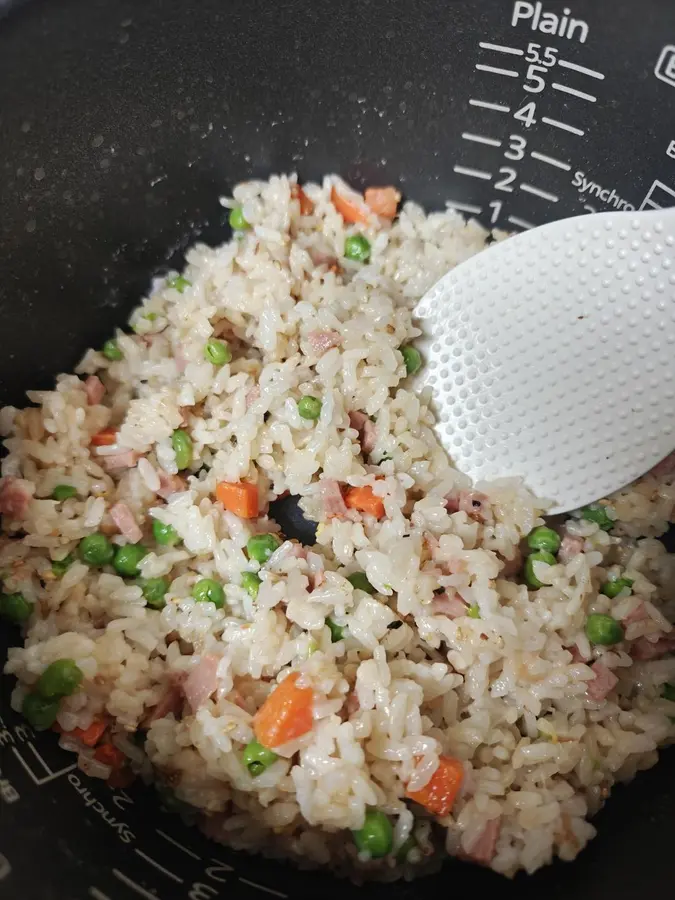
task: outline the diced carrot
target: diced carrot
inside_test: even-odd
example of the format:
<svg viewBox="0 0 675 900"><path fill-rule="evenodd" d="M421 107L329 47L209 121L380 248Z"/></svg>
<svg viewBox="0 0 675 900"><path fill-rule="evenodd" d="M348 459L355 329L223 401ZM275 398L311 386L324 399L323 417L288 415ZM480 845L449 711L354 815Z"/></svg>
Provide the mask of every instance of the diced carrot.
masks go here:
<svg viewBox="0 0 675 900"><path fill-rule="evenodd" d="M297 682L299 677L298 673L293 673L277 686L254 716L253 724L256 737L263 746L272 749L296 739L311 730L313 721L312 716L313 690L308 687L298 687Z"/></svg>
<svg viewBox="0 0 675 900"><path fill-rule="evenodd" d="M68 736L90 747L94 747L98 743L106 729L108 722L104 719L94 719L92 723L86 729L76 728L69 732L64 733Z"/></svg>
<svg viewBox="0 0 675 900"><path fill-rule="evenodd" d="M258 486L253 484L245 482L232 483L228 482L220 482L216 488L216 496L225 508L241 518L249 519L257 517L259 509Z"/></svg>
<svg viewBox="0 0 675 900"><path fill-rule="evenodd" d="M92 436L91 440L91 444L95 446L110 446L116 444L117 440L117 431L113 428L106 428Z"/></svg>
<svg viewBox="0 0 675 900"><path fill-rule="evenodd" d="M334 185L331 191L331 201L344 220L349 223L367 223L369 219L369 209L365 204L360 194L352 190L349 195L339 192Z"/></svg>
<svg viewBox="0 0 675 900"><path fill-rule="evenodd" d="M314 208L314 204L305 193L300 185L295 184L291 189L291 197L299 201L300 212L303 216L312 214Z"/></svg>
<svg viewBox="0 0 675 900"><path fill-rule="evenodd" d="M385 516L385 510L382 498L374 494L372 487L368 485L359 487L352 487L347 490L344 496L344 500L347 507L361 511L372 515L379 519Z"/></svg>
<svg viewBox="0 0 675 900"><path fill-rule="evenodd" d="M373 187L366 189L364 197L367 205L372 212L384 218L392 219L396 216L398 205L401 199L401 193L393 187Z"/></svg>
<svg viewBox="0 0 675 900"><path fill-rule="evenodd" d="M98 761L106 765L110 766L114 771L122 768L126 761L126 756L122 751L111 743L103 743L94 752L94 758Z"/></svg>
<svg viewBox="0 0 675 900"><path fill-rule="evenodd" d="M464 769L461 761L455 758L440 755L438 767L427 784L421 789L417 791L407 791L405 796L423 806L432 813L440 817L448 815L451 810L460 787L464 776Z"/></svg>

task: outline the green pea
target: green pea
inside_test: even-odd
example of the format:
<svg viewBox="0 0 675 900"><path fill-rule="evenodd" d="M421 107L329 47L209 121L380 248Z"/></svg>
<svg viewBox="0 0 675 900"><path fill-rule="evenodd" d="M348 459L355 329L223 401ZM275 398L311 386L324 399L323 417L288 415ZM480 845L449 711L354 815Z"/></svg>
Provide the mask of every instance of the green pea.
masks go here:
<svg viewBox="0 0 675 900"><path fill-rule="evenodd" d="M52 563L52 571L55 576L62 577L65 573L75 561L73 554L69 554L60 560L54 560Z"/></svg>
<svg viewBox="0 0 675 900"><path fill-rule="evenodd" d="M241 576L241 585L254 600L257 597L261 580L259 576L252 572L244 571Z"/></svg>
<svg viewBox="0 0 675 900"><path fill-rule="evenodd" d="M71 695L77 690L84 677L82 670L77 665L73 659L63 658L53 662L45 668L37 682L35 689L36 693L45 699L52 700Z"/></svg>
<svg viewBox="0 0 675 900"><path fill-rule="evenodd" d="M380 811L373 810L366 813L363 827L359 830L353 832L354 841L359 851L369 853L370 857L374 859L384 857L391 851L393 842L393 828L387 816Z"/></svg>
<svg viewBox="0 0 675 900"><path fill-rule="evenodd" d="M212 602L218 608L223 608L225 601L225 594L222 585L210 578L205 578L198 581L192 588L191 595L197 602Z"/></svg>
<svg viewBox="0 0 675 900"><path fill-rule="evenodd" d="M229 215L229 223L231 228L235 231L242 231L248 229L250 226L244 216L243 211L241 206L237 206L232 209Z"/></svg>
<svg viewBox="0 0 675 900"><path fill-rule="evenodd" d="M592 614L587 617L585 628L585 632L590 642L597 645L613 645L623 640L624 636L624 631L622 625L616 620L609 615L601 614Z"/></svg>
<svg viewBox="0 0 675 900"><path fill-rule="evenodd" d="M355 589L361 590L372 595L376 593L376 590L366 577L365 573L361 572L355 572L348 576L347 579Z"/></svg>
<svg viewBox="0 0 675 900"><path fill-rule="evenodd" d="M541 588L543 585L537 578L534 573L534 562L543 562L552 565L556 565L556 559L551 553L544 550L540 550L532 553L525 561L524 570L524 575L526 583L533 589Z"/></svg>
<svg viewBox="0 0 675 900"><path fill-rule="evenodd" d="M144 580L138 582L141 587L147 606L153 609L160 610L167 604L164 598L169 587L169 583L167 579L163 577L157 577Z"/></svg>
<svg viewBox="0 0 675 900"><path fill-rule="evenodd" d="M167 286L176 290L180 293L183 293L187 287L191 286L191 282L181 275L173 276L167 279Z"/></svg>
<svg viewBox="0 0 675 900"><path fill-rule="evenodd" d="M546 551L552 554L556 554L560 548L561 540L558 534L552 529L545 526L538 526L531 531L527 537L527 543L529 548L533 550L541 550Z"/></svg>
<svg viewBox="0 0 675 900"><path fill-rule="evenodd" d="M179 542L181 539L177 531L172 525L163 523L156 519L153 519L152 528L153 535L158 544L168 546L172 546Z"/></svg>
<svg viewBox="0 0 675 900"><path fill-rule="evenodd" d="M108 564L112 561L115 554L115 550L112 544L104 534L95 533L82 539L79 544L79 553L82 560L89 565L94 566L102 566Z"/></svg>
<svg viewBox="0 0 675 900"><path fill-rule="evenodd" d="M601 588L602 593L611 599L615 598L621 593L624 588L631 588L634 580L621 577L609 581L603 584Z"/></svg>
<svg viewBox="0 0 675 900"><path fill-rule="evenodd" d="M281 541L273 534L260 534L252 536L248 541L246 547L249 558L253 559L259 563L264 564L281 544Z"/></svg>
<svg viewBox="0 0 675 900"><path fill-rule="evenodd" d="M60 484L55 487L52 493L52 499L58 502L61 502L76 496L77 492L76 488L70 485L64 484Z"/></svg>
<svg viewBox="0 0 675 900"><path fill-rule="evenodd" d="M232 357L232 353L227 343L216 339L211 339L204 345L204 358L209 362L217 366L221 366L231 361Z"/></svg>
<svg viewBox="0 0 675 900"><path fill-rule="evenodd" d="M0 594L0 617L14 624L18 625L24 622L30 617L33 608L31 603L29 603L21 593L13 593L11 594Z"/></svg>
<svg viewBox="0 0 675 900"><path fill-rule="evenodd" d="M297 405L299 414L303 419L310 420L315 420L319 418L321 412L322 404L320 400L310 395L305 395L298 401Z"/></svg>
<svg viewBox="0 0 675 900"><path fill-rule="evenodd" d="M59 706L58 700L48 700L34 693L25 695L22 706L22 714L30 724L36 731L41 731L49 729L54 723L58 714Z"/></svg>
<svg viewBox="0 0 675 900"><path fill-rule="evenodd" d="M593 503L581 509L581 518L598 524L601 529L607 531L612 529L615 523L614 519L609 516L607 511L608 507L598 503Z"/></svg>
<svg viewBox="0 0 675 900"><path fill-rule="evenodd" d="M177 468L180 470L186 469L190 464L192 460L192 454L193 448L192 441L188 433L182 429L178 429L173 432L171 441L175 456Z"/></svg>
<svg viewBox="0 0 675 900"><path fill-rule="evenodd" d="M331 636L331 642L335 643L343 639L346 628L337 624L329 617L325 619L325 623L329 628Z"/></svg>
<svg viewBox="0 0 675 900"><path fill-rule="evenodd" d="M366 237L360 234L347 237L345 241L344 252L345 258L353 261L365 263L369 260L371 253L371 246Z"/></svg>
<svg viewBox="0 0 675 900"><path fill-rule="evenodd" d="M278 755L271 750L265 747L256 740L253 740L244 748L242 760L252 776L255 777L261 774L278 759Z"/></svg>
<svg viewBox="0 0 675 900"><path fill-rule="evenodd" d="M123 359L123 354L118 345L117 340L111 339L104 342L101 353L110 361L119 361Z"/></svg>
<svg viewBox="0 0 675 900"><path fill-rule="evenodd" d="M118 548L115 553L113 561L113 566L120 575L127 577L136 577L140 574L139 565L142 559L147 555L148 551L145 547L140 544L127 544Z"/></svg>
<svg viewBox="0 0 675 900"><path fill-rule="evenodd" d="M408 375L414 375L419 371L422 365L422 358L420 353L415 347L408 345L400 347L400 349L406 369Z"/></svg>
<svg viewBox="0 0 675 900"><path fill-rule="evenodd" d="M481 617L480 609L478 604L473 604L468 608L467 613L468 616L475 619L480 619Z"/></svg>
<svg viewBox="0 0 675 900"><path fill-rule="evenodd" d="M671 702L675 702L675 684L671 683L664 683L662 686L661 696L665 699Z"/></svg>

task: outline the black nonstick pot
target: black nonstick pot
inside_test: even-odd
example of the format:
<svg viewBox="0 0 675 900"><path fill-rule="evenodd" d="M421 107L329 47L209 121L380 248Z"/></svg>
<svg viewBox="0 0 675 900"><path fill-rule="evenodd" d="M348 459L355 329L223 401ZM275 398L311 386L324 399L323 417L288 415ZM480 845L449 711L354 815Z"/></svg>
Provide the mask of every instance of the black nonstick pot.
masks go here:
<svg viewBox="0 0 675 900"><path fill-rule="evenodd" d="M99 344L127 315L153 275L180 263L182 251L197 239L218 243L229 235L218 196L246 177L296 170L304 181L335 171L354 184L397 183L407 196L433 208L447 201L486 224L516 230L589 210L654 208L675 203L675 4L670 0L545 0L541 2L418 0L60 0L0 1L0 402L21 403L25 389L47 387L57 372L70 370L86 346ZM0 724L0 896L33 900L110 900L354 896L393 899L489 893L505 898L633 898L671 891L675 873L671 831L675 804L675 757L667 751L659 765L615 793L595 822L600 834L572 865L559 863L511 882L462 863L449 863L440 874L412 883L355 887L323 873L302 873L280 864L235 854L209 842L140 785L114 791L78 771L50 733L36 734L9 709L10 680L5 679ZM5 630L2 651L21 637Z"/></svg>

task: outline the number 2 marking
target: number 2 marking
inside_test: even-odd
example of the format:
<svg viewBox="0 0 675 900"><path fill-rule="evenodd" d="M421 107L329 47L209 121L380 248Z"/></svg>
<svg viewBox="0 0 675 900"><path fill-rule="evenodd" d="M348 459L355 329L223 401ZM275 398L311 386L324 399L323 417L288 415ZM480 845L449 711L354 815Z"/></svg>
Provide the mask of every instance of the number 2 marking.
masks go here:
<svg viewBox="0 0 675 900"><path fill-rule="evenodd" d="M503 167L499 169L499 174L503 174L505 177L495 183L495 189L507 192L512 192L513 188L509 186L517 176L516 170L508 167Z"/></svg>

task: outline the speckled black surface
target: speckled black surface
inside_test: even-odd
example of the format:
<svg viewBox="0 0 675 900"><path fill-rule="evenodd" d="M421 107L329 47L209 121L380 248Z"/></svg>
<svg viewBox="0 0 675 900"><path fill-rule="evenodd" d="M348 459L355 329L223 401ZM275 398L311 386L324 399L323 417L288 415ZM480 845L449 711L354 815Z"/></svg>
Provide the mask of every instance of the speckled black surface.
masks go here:
<svg viewBox="0 0 675 900"><path fill-rule="evenodd" d="M180 260L182 250L196 238L217 242L227 235L217 197L245 177L295 169L306 179L334 170L356 183L393 182L424 205L439 206L447 198L481 207L484 222L501 200L500 225L511 215L537 223L583 211L583 201L570 181L578 169L638 207L656 178L675 189L675 161L667 153L674 119L675 89L652 74L663 45L675 40L675 8L670 0L568 2L574 14L590 23L586 45L510 27L511 4L504 0L351 2L242 0L25 0L0 7L0 150L0 401L18 402L27 387L48 386L55 373L70 368L87 345L97 343L122 322L153 274ZM359 890L325 876L303 874L216 848L159 809L155 797L135 788L125 796L74 772L58 773L71 762L48 735L33 736L8 709L9 680L4 680L0 737L0 895L38 900L113 900L265 896L251 881L291 897L360 895L390 900L485 890L504 898L628 898L671 891L675 873L672 840L675 776L672 754L628 789L618 790L597 822L601 834L573 866L558 864L532 877L509 882L457 863L429 881ZM592 83L599 103L588 107L553 93L529 94L521 79L496 79L475 70L475 62L507 63L479 56L478 40L526 47L528 41L555 44L565 58L604 71L606 80ZM461 141L462 132L526 135L529 147L571 162L570 173L534 164L530 157L508 164L491 148ZM470 96L516 108L534 99L540 116L553 116L584 127L584 136L524 126L468 105ZM560 198L556 204L455 174L456 164L495 171L503 165ZM588 83L567 72L566 83L588 90ZM10 646L19 635L9 630L2 636ZM190 853L168 843L165 834L180 842ZM559 11L563 4L553 0L543 7Z"/></svg>

